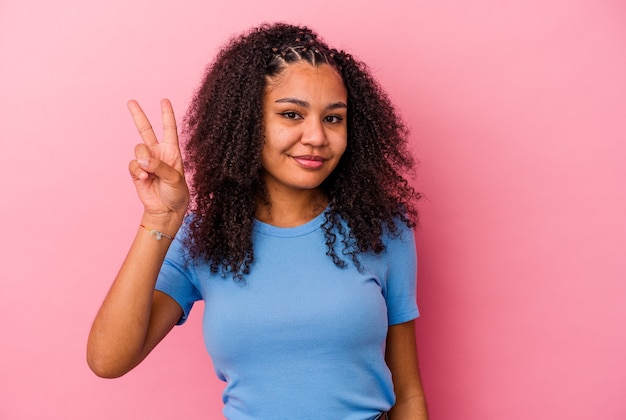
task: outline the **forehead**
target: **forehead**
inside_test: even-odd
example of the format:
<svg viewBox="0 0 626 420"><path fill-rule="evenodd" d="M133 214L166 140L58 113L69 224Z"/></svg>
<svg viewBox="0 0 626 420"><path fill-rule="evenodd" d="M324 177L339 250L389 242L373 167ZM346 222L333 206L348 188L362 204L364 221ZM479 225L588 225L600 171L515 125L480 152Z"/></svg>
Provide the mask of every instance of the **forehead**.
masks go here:
<svg viewBox="0 0 626 420"><path fill-rule="evenodd" d="M268 77L265 92L266 97L279 96L289 93L290 95L317 96L323 95L340 96L344 101L347 97L347 93L342 79L338 72L331 66L327 64L313 65L306 62L297 62L289 65L279 73L272 77Z"/></svg>

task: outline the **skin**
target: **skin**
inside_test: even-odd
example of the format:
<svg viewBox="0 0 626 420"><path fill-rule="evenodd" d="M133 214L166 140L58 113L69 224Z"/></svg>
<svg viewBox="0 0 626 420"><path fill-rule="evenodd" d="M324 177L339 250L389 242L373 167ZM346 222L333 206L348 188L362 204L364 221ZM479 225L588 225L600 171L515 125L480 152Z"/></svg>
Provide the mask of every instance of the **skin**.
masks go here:
<svg viewBox="0 0 626 420"><path fill-rule="evenodd" d="M154 289L157 276L170 244L167 238L158 241L143 228L139 228L134 241L95 319L88 339L87 360L90 367L98 376L110 378L122 376L142 361L175 324L182 314L180 306L168 296ZM158 142L150 124L143 111L136 101L129 101L128 106L143 142L135 147L135 158L128 166L139 197L145 207L140 223L150 228L173 235L178 231L189 203L189 192L184 179L182 161L173 110L169 100L161 100L161 107L164 130L162 142Z"/></svg>
<svg viewBox="0 0 626 420"><path fill-rule="evenodd" d="M347 145L347 93L340 76L328 65L312 66L306 63L297 63L289 66L275 78L269 79L263 102L263 121L266 128L265 143L262 152L264 178L270 198L270 206L259 204L255 215L259 220L281 227L297 226L311 220L328 205L319 187L338 164ZM154 289L158 273L170 244L168 238L157 240L147 229L139 228L131 247L92 325L87 346L87 362L96 375L109 378L122 376L138 365L169 332L182 315L182 309L172 298ZM140 224L173 236L181 226L189 201L189 191L184 178L183 166L173 109L169 101L164 99L161 104L164 131L162 141L158 141L149 121L137 101L129 101L128 107L142 140L135 148L135 159L130 162L129 171L144 209ZM413 321L389 327L386 360L392 373L397 402L389 414L390 419L423 420L428 418L419 374Z"/></svg>
<svg viewBox="0 0 626 420"><path fill-rule="evenodd" d="M385 359L392 375L396 397L396 402L388 414L389 419L416 420L428 420L427 408L419 370L414 321L390 326L388 331L386 353Z"/></svg>
<svg viewBox="0 0 626 420"><path fill-rule="evenodd" d="M347 93L339 74L329 65L312 66L306 63L297 63L288 67L274 79L269 79L263 102L263 122L266 129L265 141L262 152L262 161L264 169L264 179L271 201L271 209L259 205L256 216L259 220L282 227L296 226L311 220L327 205L318 187L336 167L347 146Z"/></svg>

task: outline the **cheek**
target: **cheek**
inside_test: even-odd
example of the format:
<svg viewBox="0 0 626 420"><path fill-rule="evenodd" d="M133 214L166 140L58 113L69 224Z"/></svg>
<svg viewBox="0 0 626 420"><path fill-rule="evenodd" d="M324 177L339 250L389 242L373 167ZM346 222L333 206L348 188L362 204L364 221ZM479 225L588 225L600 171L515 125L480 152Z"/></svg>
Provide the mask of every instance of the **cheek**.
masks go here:
<svg viewBox="0 0 626 420"><path fill-rule="evenodd" d="M288 129L277 127L279 128L267 129L265 133L265 142L263 148L263 152L274 153L287 150L291 146L293 142L291 139L293 136Z"/></svg>
<svg viewBox="0 0 626 420"><path fill-rule="evenodd" d="M264 168L266 168L268 162L271 162L271 158L272 150L271 143L268 142L268 136L266 135L265 139L262 146L261 153L261 163Z"/></svg>
<svg viewBox="0 0 626 420"><path fill-rule="evenodd" d="M335 152L340 158L343 155L347 148L347 139L345 135L344 137L339 140L336 145Z"/></svg>

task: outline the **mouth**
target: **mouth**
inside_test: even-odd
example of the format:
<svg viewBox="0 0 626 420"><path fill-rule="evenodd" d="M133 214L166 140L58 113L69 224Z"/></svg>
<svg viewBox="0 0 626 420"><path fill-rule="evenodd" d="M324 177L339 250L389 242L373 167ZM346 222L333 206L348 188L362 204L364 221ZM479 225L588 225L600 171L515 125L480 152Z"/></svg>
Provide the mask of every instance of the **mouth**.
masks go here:
<svg viewBox="0 0 626 420"><path fill-rule="evenodd" d="M302 167L309 169L317 169L321 168L326 160L325 158L319 156L305 155L301 155L299 156L292 156L296 163Z"/></svg>

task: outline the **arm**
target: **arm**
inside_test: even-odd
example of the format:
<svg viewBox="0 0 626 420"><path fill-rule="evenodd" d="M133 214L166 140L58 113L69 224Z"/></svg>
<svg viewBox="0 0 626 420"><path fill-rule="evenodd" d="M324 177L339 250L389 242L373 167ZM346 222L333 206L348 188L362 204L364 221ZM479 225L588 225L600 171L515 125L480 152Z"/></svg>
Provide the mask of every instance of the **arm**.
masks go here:
<svg viewBox="0 0 626 420"><path fill-rule="evenodd" d="M414 321L411 321L390 326L387 338L386 361L391 371L396 395L396 403L389 412L389 420L428 420L428 415L419 370L415 336Z"/></svg>
<svg viewBox="0 0 626 420"><path fill-rule="evenodd" d="M182 315L182 309L172 298L154 290L157 277L171 241L165 237L159 240L146 229L140 227L135 239L93 323L87 343L87 360L90 367L99 377L118 377L128 372L143 360L147 355L172 328ZM129 169L139 197L145 208L140 224L174 237L181 225L189 200L189 192L185 182L174 114L170 102L164 99L161 103L164 132L163 142L159 143L146 116L135 101L130 101L128 105L143 142L135 148L135 160L131 161Z"/></svg>
<svg viewBox="0 0 626 420"><path fill-rule="evenodd" d="M122 376L141 362L158 343L173 327L182 315L182 309L172 298L154 289L158 271L167 250L166 239L158 241L146 231L139 232L93 323L87 344L87 360L90 367L95 374L102 377L112 378Z"/></svg>

